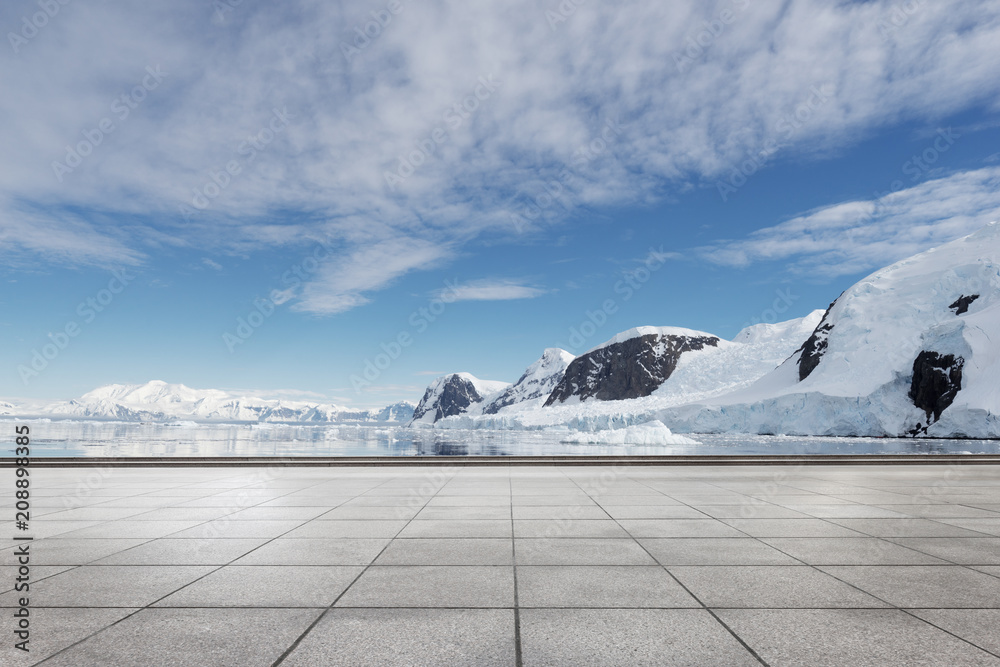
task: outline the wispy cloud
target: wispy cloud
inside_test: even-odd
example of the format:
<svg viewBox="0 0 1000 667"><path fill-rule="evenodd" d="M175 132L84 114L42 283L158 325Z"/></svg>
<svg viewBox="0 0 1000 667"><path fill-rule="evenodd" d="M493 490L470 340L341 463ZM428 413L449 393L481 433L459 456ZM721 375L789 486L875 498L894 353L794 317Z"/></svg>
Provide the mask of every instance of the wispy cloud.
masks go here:
<svg viewBox="0 0 1000 667"><path fill-rule="evenodd" d="M452 301L492 301L526 299L532 299L546 294L548 290L528 285L522 281L514 279L482 279L451 285L438 291L435 296L447 302Z"/></svg>
<svg viewBox="0 0 1000 667"><path fill-rule="evenodd" d="M0 255L7 264L14 264L28 256L42 257L46 260L67 265L89 265L109 268L140 263L144 257L143 253L127 246L120 231L111 226L105 228L83 219L77 214L64 211L57 216L39 211L34 207L12 204L0 198Z"/></svg>
<svg viewBox="0 0 1000 667"><path fill-rule="evenodd" d="M317 278L306 284L294 309L315 314L335 314L368 302L367 293L381 288L409 271L428 268L451 256L448 248L436 243L409 238L399 238L379 241L372 244L358 246L345 257L339 258L337 262L324 265Z"/></svg>
<svg viewBox="0 0 1000 667"><path fill-rule="evenodd" d="M698 249L698 256L723 266L742 267L761 262L782 262L797 274L820 273L827 278L876 268L970 233L990 222L1000 219L1000 168L992 167L959 173L933 180L872 200L846 202L814 210L777 225L759 230L745 239L724 241Z"/></svg>
<svg viewBox="0 0 1000 667"><path fill-rule="evenodd" d="M801 154L841 147L880 127L903 120L934 118L996 100L1000 89L1000 6L996 2L920 3L899 28L884 29L899 0L831 3L824 0L754 0L682 69L674 62L716 16L716 3L686 0L668 3L585 3L552 30L543 6L528 0L410 3L370 43L349 59L344 51L371 16L369 2L317 3L310 0L236 4L220 21L211 5L189 0L163 5L109 0L76 12L70 5L16 52L0 49L0 109L7 126L0 176L0 218L5 256L38 256L64 263L140 262L158 242L240 253L329 237L342 243L297 296L302 311L333 314L367 302L372 293L409 272L435 266L484 233L515 238L510 202L547 196L556 182L560 192L533 224L557 223L577 207L646 203L716 181L766 144ZM431 139L440 126L448 135L404 182L390 190L384 176ZM51 166L91 137L106 117L115 122L81 165L58 180ZM169 73L128 116L114 102L141 84L149 66ZM800 128L787 125L813 86L826 84L833 94ZM591 150L608 120L619 119L624 130L600 151ZM0 9L0 25L20 26L25 4L5 3ZM504 83L486 101L475 98L480 79L492 74ZM280 133L267 133L276 109L289 111L290 120ZM412 257L393 245L387 238L416 239ZM211 205L185 216L199 192ZM32 223L20 222L21 202L36 212ZM295 218L295 225L275 224L276 217Z"/></svg>

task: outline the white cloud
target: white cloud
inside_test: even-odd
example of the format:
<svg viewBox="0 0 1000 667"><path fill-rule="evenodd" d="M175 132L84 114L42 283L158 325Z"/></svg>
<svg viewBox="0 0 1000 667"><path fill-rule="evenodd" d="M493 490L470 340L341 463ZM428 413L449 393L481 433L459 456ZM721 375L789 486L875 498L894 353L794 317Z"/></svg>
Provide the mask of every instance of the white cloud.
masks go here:
<svg viewBox="0 0 1000 667"><path fill-rule="evenodd" d="M698 256L723 266L744 267L756 262L782 261L795 273L818 273L826 277L849 274L876 268L970 233L990 222L1000 219L1000 167L991 167L935 179L873 200L846 202L814 210L775 226L758 230L745 239L722 242L698 249Z"/></svg>
<svg viewBox="0 0 1000 667"><path fill-rule="evenodd" d="M305 285L294 309L317 314L333 314L345 311L369 301L364 293L382 288L395 279L413 270L430 268L450 256L448 247L431 242L410 238L398 238L378 241L357 247L346 256L324 265L319 272L319 276Z"/></svg>
<svg viewBox="0 0 1000 667"><path fill-rule="evenodd" d="M280 305L285 303L294 298L296 290L292 287L284 290L272 290L270 297L271 301L276 305Z"/></svg>
<svg viewBox="0 0 1000 667"><path fill-rule="evenodd" d="M143 253L126 245L120 232L112 227L103 227L84 220L78 215L64 211L57 215L46 215L33 208L8 204L0 199L0 256L9 265L24 261L26 256L40 256L46 260L69 265L88 265L108 268L139 264L144 257Z"/></svg>
<svg viewBox="0 0 1000 667"><path fill-rule="evenodd" d="M223 269L222 265L209 258L202 258L202 263L207 267L212 269L216 271L220 271Z"/></svg>
<svg viewBox="0 0 1000 667"><path fill-rule="evenodd" d="M344 245L300 292L300 310L333 313L367 302L371 293L408 272L434 266L486 231L516 236L509 214L529 201L542 202L555 183L559 196L541 208L532 226L560 219L576 206L647 203L723 177L764 146L799 154L836 148L903 119L928 119L981 105L996 111L1000 91L1000 0L919 4L895 26L888 22L899 0L830 3L825 0L753 0L683 67L675 63L728 4L696 1L585 3L552 31L544 13L559 6L524 0L410 3L349 62L341 49L370 18L370 2L240 3L220 19L205 2L182 0L164 5L111 0L79 10L68 4L17 53L0 48L0 109L7 126L0 176L0 219L5 229L4 252L74 263L135 262L160 242L238 253L325 237ZM445 140L393 191L383 176L438 129L446 130ZM57 180L52 165L108 118L114 126L72 172ZM160 66L167 76L124 116L113 101L142 83L148 66ZM503 83L453 128L448 110L475 95L480 78L492 75ZM395 236L450 249L436 253L423 246L410 260L382 245ZM19 27L25 6L9 2L0 7L0 24ZM833 93L800 121L795 115L822 84ZM43 218L31 226L11 222L25 204ZM268 135L276 110L288 109L288 126ZM128 228L97 225L95 217L130 220ZM607 120L620 119L621 130L602 138ZM209 200L202 211L193 206L196 191ZM65 223L65 210L78 211L79 223ZM286 212L298 221L293 225L274 224Z"/></svg>
<svg viewBox="0 0 1000 667"><path fill-rule="evenodd" d="M547 290L527 285L521 281L512 279L482 279L459 284L451 285L439 291L436 296L448 302L467 301L490 301L528 299L535 298L547 293Z"/></svg>

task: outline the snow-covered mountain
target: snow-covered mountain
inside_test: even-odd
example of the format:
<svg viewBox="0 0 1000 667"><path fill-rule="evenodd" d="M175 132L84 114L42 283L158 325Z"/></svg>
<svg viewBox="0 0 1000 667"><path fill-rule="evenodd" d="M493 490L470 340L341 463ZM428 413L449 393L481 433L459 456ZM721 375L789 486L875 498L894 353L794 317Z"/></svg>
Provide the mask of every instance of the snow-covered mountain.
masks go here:
<svg viewBox="0 0 1000 667"><path fill-rule="evenodd" d="M373 414L373 419L365 419L362 421L368 421L400 423L408 423L413 417L416 405L408 401L403 401L394 403L375 411L365 411L366 413Z"/></svg>
<svg viewBox="0 0 1000 667"><path fill-rule="evenodd" d="M435 379L428 387L414 411L411 424L432 424L443 418L460 414L480 414L484 408L512 385L508 383L482 380L468 373L461 372L446 375Z"/></svg>
<svg viewBox="0 0 1000 667"><path fill-rule="evenodd" d="M933 436L1000 437L1000 285L1000 224L993 223L966 237L899 262L866 277L836 299L808 339L785 363L747 388L663 415L663 420L676 429L704 432L727 431L830 435L890 435L925 434Z"/></svg>
<svg viewBox="0 0 1000 667"><path fill-rule="evenodd" d="M436 424L440 428L546 428L558 426L584 430L614 428L656 420L663 408L721 395L752 384L781 364L811 335L825 311L817 310L804 317L780 323L754 325L741 330L731 342L707 333L674 327L639 327L623 332L573 360L567 367L580 366L579 375L591 379L587 392L571 393L566 401L552 400L563 387L574 388L564 379L556 383L548 398L513 404L481 415L469 413L444 418ZM648 395L636 398L600 399L629 382L646 388ZM605 378L612 378L611 389L603 385ZM628 357L629 351L634 351L637 357ZM665 373L672 362L672 372Z"/></svg>
<svg viewBox="0 0 1000 667"><path fill-rule="evenodd" d="M512 384L481 380L467 373L453 373L432 381L419 404L401 403L378 410L354 410L335 405L242 396L219 390L201 390L159 382L101 387L73 401L37 406L0 401L0 414L150 420L333 422L349 421L428 425L439 428L554 429L570 432L616 431L605 436L567 436L571 442L664 441L678 433L736 433L867 436L1000 437L1000 229L996 222L971 235L879 270L846 290L828 308L788 322L749 326L729 341L705 332L673 327L639 327L625 331L576 358L564 350L548 349Z"/></svg>
<svg viewBox="0 0 1000 667"><path fill-rule="evenodd" d="M483 414L495 414L502 409L516 404L520 407L538 407L546 400L562 379L567 368L574 359L572 354L560 348L547 348L541 357L528 367L517 382L510 386L483 409Z"/></svg>
<svg viewBox="0 0 1000 667"><path fill-rule="evenodd" d="M445 417L435 424L440 428L566 428L585 431L660 421L675 432L869 436L1000 437L1000 253L1000 224L992 223L973 234L884 268L850 287L826 309L789 322L749 326L728 342L706 333L670 327L641 327L626 331L571 361L541 408L536 403L512 404L485 415L470 411Z"/></svg>
<svg viewBox="0 0 1000 667"><path fill-rule="evenodd" d="M358 410L337 405L242 396L216 389L194 389L181 384L172 384L161 381L152 381L139 385L114 384L101 387L85 394L79 399L48 404L29 404L12 407L10 414L110 419L126 421L165 421L176 420L231 421L304 422L312 423L356 421L363 422L405 422L412 418L413 403L403 402L374 410Z"/></svg>

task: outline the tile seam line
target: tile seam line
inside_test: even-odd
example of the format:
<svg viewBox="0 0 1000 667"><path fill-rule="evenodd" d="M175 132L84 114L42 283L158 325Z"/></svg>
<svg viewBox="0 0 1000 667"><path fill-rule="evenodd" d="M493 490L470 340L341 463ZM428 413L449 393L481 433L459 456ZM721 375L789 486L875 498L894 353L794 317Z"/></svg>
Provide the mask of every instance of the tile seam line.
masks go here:
<svg viewBox="0 0 1000 667"><path fill-rule="evenodd" d="M89 640L95 636L121 623L143 611L149 609L154 608L153 605L169 596L174 594L216 572L226 567L247 554L242 554L228 563L215 567L201 576L189 582L159 598L151 602L144 606L137 608L131 613L104 627L99 629L76 642L73 643L48 656L42 660L33 665L39 665L58 656L59 655ZM278 538L276 537L260 545L251 551L258 549L271 541ZM168 536L164 536L160 538L153 538L149 541L154 541L157 539L162 539ZM204 522L190 528L194 528L209 522ZM312 488L316 484L305 487L306 488ZM251 485L246 485L243 487L236 487L239 488L244 488ZM254 507L258 505L253 505L250 507ZM102 538L93 538L97 540ZM130 549L126 549L122 551L127 551ZM127 609L132 607L123 607ZM179 533L183 531L175 531ZM135 546L141 546L140 544ZM136 547L130 547L131 549ZM205 567L211 567L210 565ZM290 530L296 529L294 528Z"/></svg>
<svg viewBox="0 0 1000 667"><path fill-rule="evenodd" d="M875 594L844 580L829 572L822 570L819 566L808 563L800 559L773 545L768 544L764 542L768 546L775 549L789 557L794 559L822 574L830 577L848 586L889 606L889 610L893 610L901 612L917 620L932 626L962 641L995 657L1000 657L1000 655L987 650L970 641L944 629L909 612L905 608L895 605ZM907 548L914 552L929 556L931 555L890 541L880 536L870 535L861 531L855 531L864 536L876 539L881 542L899 547ZM940 557L932 556L948 563L948 565L938 565L935 567L949 567L954 566L977 572L980 572ZM902 566L896 565L890 566L868 565L870 566L861 565L857 566L839 566L842 567L923 567L919 565ZM847 528L823 517L813 517L825 522L843 528ZM908 519L885 519L892 520L904 521ZM829 496L829 495L820 493L819 495ZM839 567L837 566L824 566L827 567ZM862 503L861 506L869 506ZM760 541L764 541L757 538Z"/></svg>
<svg viewBox="0 0 1000 667"><path fill-rule="evenodd" d="M515 666L523 667L523 650L521 633L520 609L518 583L515 524L514 515L513 472L509 467L507 471L510 505L511 543L512 567L514 590L514 630L515 652Z"/></svg>
<svg viewBox="0 0 1000 667"><path fill-rule="evenodd" d="M769 663L755 650L737 634L710 608L681 582L648 551L645 546L628 531L601 506L610 519L616 523L658 566L679 586L705 611L749 653L757 662L765 667L770 667ZM586 493L576 480L568 475L560 468L561 473ZM632 481L640 483L648 488L653 488L628 475L627 471L622 474Z"/></svg>
<svg viewBox="0 0 1000 667"><path fill-rule="evenodd" d="M192 526L158 537L151 538L141 544L135 545L109 555L84 564L85 565L93 566L98 560L102 560L112 555L116 555L120 553L125 553L149 543L152 542L163 539L190 539L194 540L211 539L265 539L265 541L256 547L232 560L226 563L219 564L219 569L227 566L232 564L236 560L243 557L264 546L274 540L310 522L319 517L315 517L312 519L306 519L303 523L288 530L281 534L271 538L229 538L225 537L209 538L197 538L193 537L189 538L176 538L172 537L172 536L185 531L194 529L223 519L233 514L246 509L250 509L258 507L264 502L268 502L275 499L270 499L240 509L235 512L231 512L215 518L203 521ZM64 539L96 539L94 540L109 539L107 538L61 538ZM112 520L104 522L106 524L112 524L116 521L123 520L131 520L126 518L124 519ZM237 489L244 488L257 484L256 482L242 487L236 487ZM314 484L303 488L311 488L317 485L323 483L321 482ZM331 511L340 507L343 503L334 507L327 511ZM213 497L218 494L213 494L205 497ZM177 566L177 564L170 564L168 565L162 565L165 566L171 566L169 565ZM194 583L202 578L198 578L200 579L193 581L187 584ZM280 498L290 494L283 494L282 496L277 496ZM213 564L206 564L202 566L210 566ZM109 564L105 566L116 566L112 564ZM321 516L327 513L325 512L322 514L318 516ZM170 508L159 508L162 509L172 509ZM134 538L137 539L146 539L144 538ZM177 592L182 589L177 589L176 593ZM227 519L227 521L231 521L231 519ZM155 600L154 603L150 603L155 605ZM293 491L289 493L295 493ZM124 565L118 565L120 567ZM249 520L252 522L253 520ZM181 587L183 588L187 586Z"/></svg>
<svg viewBox="0 0 1000 667"><path fill-rule="evenodd" d="M277 658L269 667L278 667L300 646L302 642L322 620L326 617L339 601L373 565L392 543L400 533L404 531L414 519L427 505L454 477L458 473L452 472L451 476L432 493L420 508L407 521L399 530L394 537L389 539L385 545L380 551L343 590L313 621ZM396 479L397 475L393 474L384 482L372 488L376 488Z"/></svg>
<svg viewBox="0 0 1000 667"><path fill-rule="evenodd" d="M810 515L814 519L819 520L824 522L847 530L851 530L859 534L857 537L853 536L849 536L840 539L860 539L864 538L875 539L881 542L910 550L923 555L939 559L950 565L972 569L965 565L957 563L942 557L932 555L914 548L892 542L887 536L872 535L863 531L847 527L837 523L833 519L836 517L817 517ZM795 557L781 549L764 541L764 539L783 539L783 538L771 536L772 537L754 538L770 547L775 549L789 557L794 559L827 575L828 576L834 576L819 569L816 565L807 563L801 559ZM901 517L897 519L892 518L884 519L885 521L904 521L916 519L920 519L920 517L905 518ZM842 582L866 594L881 600L881 598L861 589L847 582ZM981 533L974 538L981 538L996 537L985 533ZM917 567L922 565L914 565L893 565L890 567ZM764 502L777 507L783 507L772 502L770 500L764 499ZM808 475L803 475L807 478L812 479L817 479L821 481L826 481L821 478ZM828 494L817 492L812 492L818 495L829 497L834 497ZM869 487L858 485L858 488L873 490L878 490L877 488L869 489ZM924 518L926 520L956 528L950 525ZM864 503L856 503L860 506L870 507L871 505ZM995 575L988 573L981 573L999 578L1000 578L1000 575ZM709 482L708 483L719 488L723 488L716 485ZM836 565L827 565L827 567L836 567ZM859 565L855 567L867 567L864 565ZM726 522L722 519L717 519L724 523ZM882 600L882 601L889 605L888 601ZM815 539L813 538L801 538L804 539ZM823 538L814 538L818 540ZM872 565L868 567L876 567ZM741 530L740 532L745 532Z"/></svg>
<svg viewBox="0 0 1000 667"><path fill-rule="evenodd" d="M715 605L707 609L720 610L805 610L828 611L844 610L887 611L887 612L912 610L925 611L995 611L997 608L983 607L934 607L914 606L902 608L874 607L845 608L810 606L786 607L744 607L728 605ZM247 610L323 610L328 607L292 606L261 606L257 605L239 606L198 605L200 606L168 606L151 608L150 612L165 609L173 610L194 609ZM426 610L447 609L454 610L475 609L514 610L513 606L506 605L471 607L466 605L458 606L426 606L412 605L387 607L383 606L364 606L344 605L335 609L421 609ZM651 609L664 609L698 611L704 610L699 606L639 606L601 607L574 605L554 607L524 607L528 609L630 609L634 610ZM76 607L54 605L35 607L39 609L134 609L127 606L102 606ZM0 609L13 609L16 607L5 607Z"/></svg>

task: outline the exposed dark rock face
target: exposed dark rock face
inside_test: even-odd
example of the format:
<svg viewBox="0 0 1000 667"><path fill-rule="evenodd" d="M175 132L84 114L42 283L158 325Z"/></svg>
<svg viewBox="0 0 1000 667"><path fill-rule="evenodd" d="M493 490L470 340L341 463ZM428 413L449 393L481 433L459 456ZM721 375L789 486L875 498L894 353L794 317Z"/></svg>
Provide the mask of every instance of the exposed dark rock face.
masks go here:
<svg viewBox="0 0 1000 667"><path fill-rule="evenodd" d="M795 353L801 353L798 360L800 382L806 379L818 365L828 345L828 337L833 328L833 324L828 321L830 311L835 304L836 300L828 306L823 317L811 335Z"/></svg>
<svg viewBox="0 0 1000 667"><path fill-rule="evenodd" d="M548 382L539 383L538 386L526 391L521 391L525 381L525 376L523 376L513 385L483 409L483 414L496 414L503 408L511 405L543 396L548 394L561 376L557 375L550 378Z"/></svg>
<svg viewBox="0 0 1000 667"><path fill-rule="evenodd" d="M578 396L582 400L593 398L600 400L620 400L648 396L668 379L676 367L682 353L702 349L706 346L716 347L719 339L715 337L662 336L654 333L611 344L576 358L567 367L565 373L545 403L545 407L564 401L572 396Z"/></svg>
<svg viewBox="0 0 1000 667"><path fill-rule="evenodd" d="M476 389L473 383L456 374L447 377L443 385L433 385L428 388L413 414L413 420L419 419L431 411L435 414L433 421L436 422L445 417L462 414L474 403L480 402L483 398Z"/></svg>
<svg viewBox="0 0 1000 667"><path fill-rule="evenodd" d="M948 308L954 310L956 315L960 315L966 313L968 310L970 304L980 297L977 293L972 295L962 295L954 302Z"/></svg>
<svg viewBox="0 0 1000 667"><path fill-rule="evenodd" d="M498 413L500 409L504 408L519 402L511 387L511 389L509 389L483 409L483 414L494 414ZM529 396L526 398L537 398L537 396Z"/></svg>
<svg viewBox="0 0 1000 667"><path fill-rule="evenodd" d="M924 350L918 354L913 365L913 374L909 396L915 406L925 411L928 425L939 420L942 413L952 402L961 388L964 358L960 356L942 355L936 352Z"/></svg>

